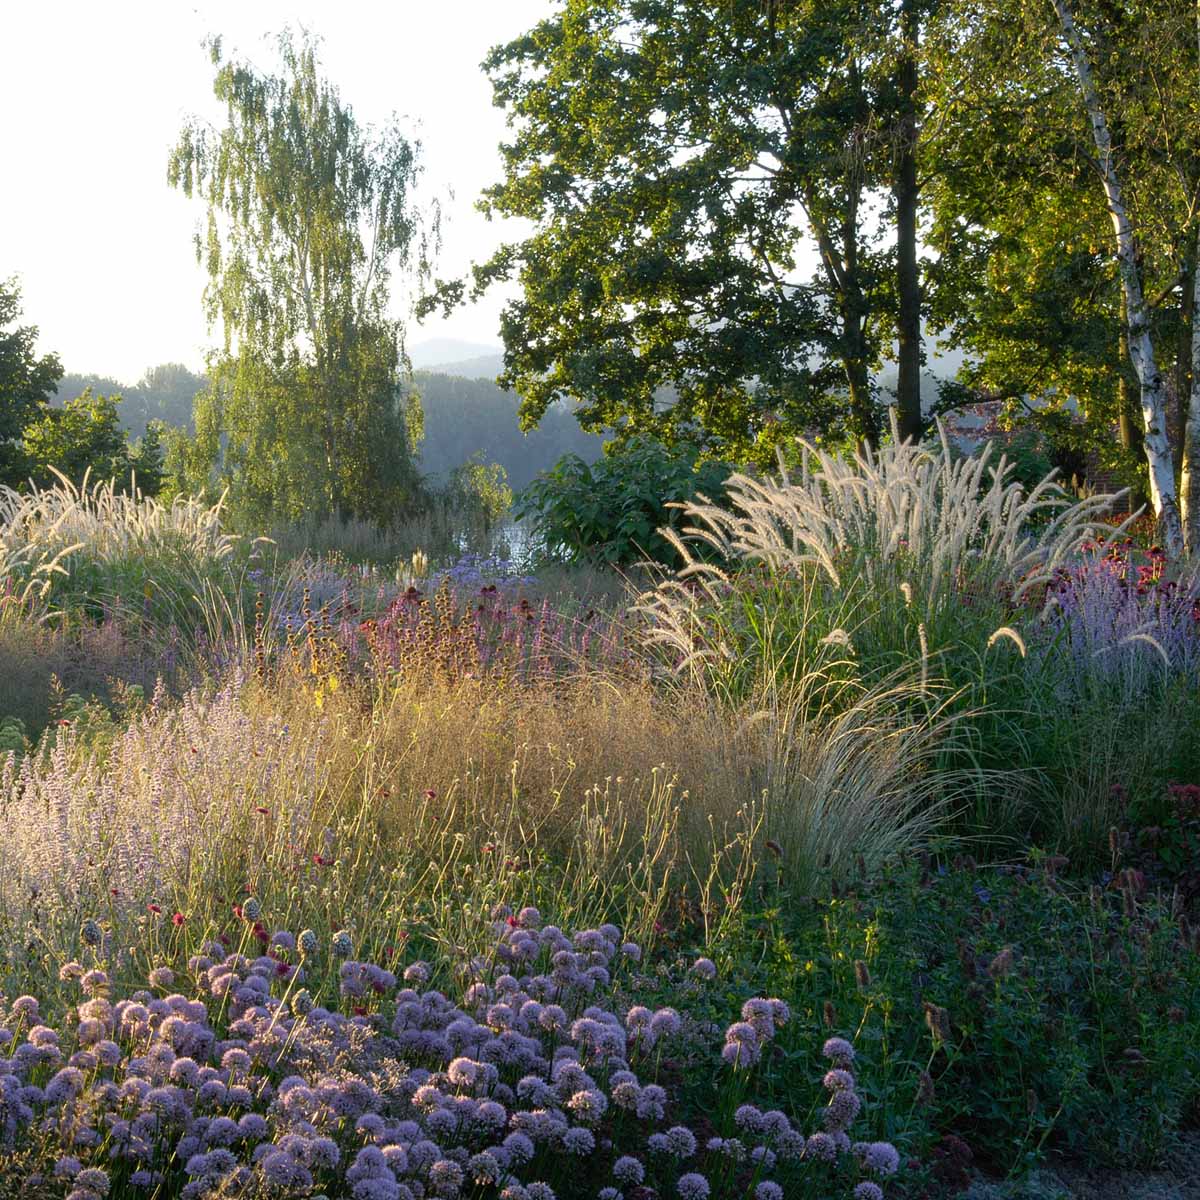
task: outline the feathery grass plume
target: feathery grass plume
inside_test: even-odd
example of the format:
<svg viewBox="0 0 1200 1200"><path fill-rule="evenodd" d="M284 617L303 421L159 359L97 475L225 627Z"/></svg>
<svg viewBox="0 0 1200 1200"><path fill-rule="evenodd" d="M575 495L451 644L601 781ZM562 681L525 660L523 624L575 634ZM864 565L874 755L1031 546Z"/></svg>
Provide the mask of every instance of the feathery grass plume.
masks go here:
<svg viewBox="0 0 1200 1200"><path fill-rule="evenodd" d="M840 616L859 609L859 628L842 620L857 643L863 622L908 621L902 610L912 609L913 637L919 624L934 651L944 646L963 609L990 603L998 594L1012 604L1048 582L1094 532L1117 497L1100 494L1078 502L1067 499L1051 476L1028 492L1012 478L1012 466L1003 457L991 467L989 444L976 456L955 457L941 427L935 444L900 442L894 430L891 443L844 459L805 443L802 474L793 480L783 466L778 480L736 474L729 479L727 507L696 501L682 505L687 523L672 540L684 563L679 571L639 598L638 610L649 620L648 642L673 655L675 670L691 669L703 662L733 661L765 631L739 629L737 596L751 580L811 588L814 575L826 585L807 596L807 607L821 609L842 596ZM701 559L693 552L698 545L713 551L714 562Z"/></svg>
<svg viewBox="0 0 1200 1200"><path fill-rule="evenodd" d="M53 587L55 575L69 576L75 556L91 562L108 563L137 556L152 558L163 551L204 560L219 560L229 555L237 539L222 528L223 498L211 505L195 497L177 497L169 505L135 491L130 496L117 491L114 481L92 481L87 474L78 486L55 470L60 482L48 488L36 488L24 493L0 486L0 574L22 576L44 594Z"/></svg>

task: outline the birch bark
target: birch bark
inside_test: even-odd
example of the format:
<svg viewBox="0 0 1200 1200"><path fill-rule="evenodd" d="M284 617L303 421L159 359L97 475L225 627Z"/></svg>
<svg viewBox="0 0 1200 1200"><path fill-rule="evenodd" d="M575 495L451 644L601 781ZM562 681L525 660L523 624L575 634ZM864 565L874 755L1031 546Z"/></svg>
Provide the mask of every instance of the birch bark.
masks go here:
<svg viewBox="0 0 1200 1200"><path fill-rule="evenodd" d="M1191 343L1191 382L1187 414L1184 426L1180 489L1181 495L1183 533L1186 552L1193 556L1200 555L1200 226L1198 224L1195 267L1193 274L1193 293ZM1200 51L1200 0L1196 2L1197 47Z"/></svg>
<svg viewBox="0 0 1200 1200"><path fill-rule="evenodd" d="M1099 99L1083 42L1067 0L1051 0L1068 46L1090 122L1097 151L1101 177L1117 243L1118 265L1126 304L1129 354L1139 383L1152 504L1161 529L1165 550L1174 558L1183 552L1183 531L1167 424L1167 397L1150 333L1149 312L1144 296L1137 259L1135 235L1123 200L1121 185L1114 161L1108 124Z"/></svg>

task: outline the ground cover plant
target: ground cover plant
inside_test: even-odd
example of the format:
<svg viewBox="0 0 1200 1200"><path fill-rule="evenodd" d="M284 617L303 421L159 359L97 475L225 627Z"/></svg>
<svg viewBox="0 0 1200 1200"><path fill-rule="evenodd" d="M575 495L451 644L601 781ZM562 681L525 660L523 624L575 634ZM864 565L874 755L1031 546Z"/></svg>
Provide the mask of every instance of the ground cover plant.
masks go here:
<svg viewBox="0 0 1200 1200"><path fill-rule="evenodd" d="M660 1197L950 1196L977 1172L1016 1176L1053 1155L1144 1167L1167 1159L1200 1114L1195 777L1197 737L1185 715L1199 662L1194 577L1105 522L1104 502L1014 487L1003 463L959 459L933 443L846 462L816 455L796 479L731 478L727 507L685 506L679 528L704 526L708 557L675 532L682 567L647 584L461 548L372 558L286 553L272 542L228 538L218 512L195 510L199 548L178 555L135 531L173 520L157 502L76 492L51 501L90 534L64 553L43 525L8 528L10 597L0 627L15 676L45 647L63 655L41 715L0 712L0 1028L0 1154L18 1195L297 1196ZM212 581L181 608L154 599L198 577Z"/></svg>

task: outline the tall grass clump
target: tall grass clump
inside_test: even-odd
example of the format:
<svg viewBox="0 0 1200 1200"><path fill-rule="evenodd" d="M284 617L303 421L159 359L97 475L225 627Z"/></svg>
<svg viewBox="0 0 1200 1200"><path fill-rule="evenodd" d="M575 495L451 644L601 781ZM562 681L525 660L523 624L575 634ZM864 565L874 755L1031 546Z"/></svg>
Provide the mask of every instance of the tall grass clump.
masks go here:
<svg viewBox="0 0 1200 1200"><path fill-rule="evenodd" d="M1027 820L1045 768L1029 750L1036 692L1023 665L1047 588L1079 555L1113 504L1109 495L1071 501L1050 478L1026 492L1003 457L993 466L989 445L978 456L958 457L940 430L937 442L918 445L897 440L847 459L804 444L800 472L769 479L732 475L722 506L700 501L687 504L681 535L672 534L684 566L639 598L648 643L671 675L687 678L721 703L783 711L801 693L807 704L840 709L898 677L906 681L905 719L920 724L936 706L930 698L948 687L952 709L963 718L934 761L953 792L973 773L976 803L968 819L975 832L1016 833L1012 823ZM833 683L816 692L804 683L815 671Z"/></svg>
<svg viewBox="0 0 1200 1200"><path fill-rule="evenodd" d="M0 486L0 574L55 609L85 608L99 612L106 600L139 610L158 593L174 597L195 591L196 580L215 577L228 563L239 540L222 526L222 503L209 504L195 497L178 497L168 505L135 490L130 496L117 490L114 481L92 481L86 476L78 486L60 474L60 482L51 487L19 492Z"/></svg>

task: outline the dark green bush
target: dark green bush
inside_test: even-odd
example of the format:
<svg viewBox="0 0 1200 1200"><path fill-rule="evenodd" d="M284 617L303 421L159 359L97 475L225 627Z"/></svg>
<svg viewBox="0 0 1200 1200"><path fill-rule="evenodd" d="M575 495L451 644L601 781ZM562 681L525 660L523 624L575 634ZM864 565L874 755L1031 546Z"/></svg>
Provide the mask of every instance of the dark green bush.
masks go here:
<svg viewBox="0 0 1200 1200"><path fill-rule="evenodd" d="M1035 855L1023 866L977 867L966 857L939 868L910 863L833 899L799 902L779 895L759 916L746 918L724 949L723 975L749 974L753 984L789 998L800 1027L852 1030L870 1065L859 1080L875 1136L890 1138L925 1162L938 1161L937 1147L953 1136L970 1146L975 1164L1001 1174L1021 1170L1056 1152L1095 1166L1147 1166L1164 1159L1177 1133L1200 1120L1200 960L1195 935L1172 919L1169 902L1154 897L1137 871L1087 885L1058 878L1064 861Z"/></svg>
<svg viewBox="0 0 1200 1200"><path fill-rule="evenodd" d="M628 564L646 559L670 565L678 560L675 550L658 531L663 526L678 528L680 513L668 505L703 495L718 502L733 466L717 460L702 460L695 446L667 446L651 438L634 438L619 447L613 447L593 465L573 454L562 457L552 470L539 476L519 497L515 512L531 523L548 556L574 562L589 561L611 564Z"/></svg>

